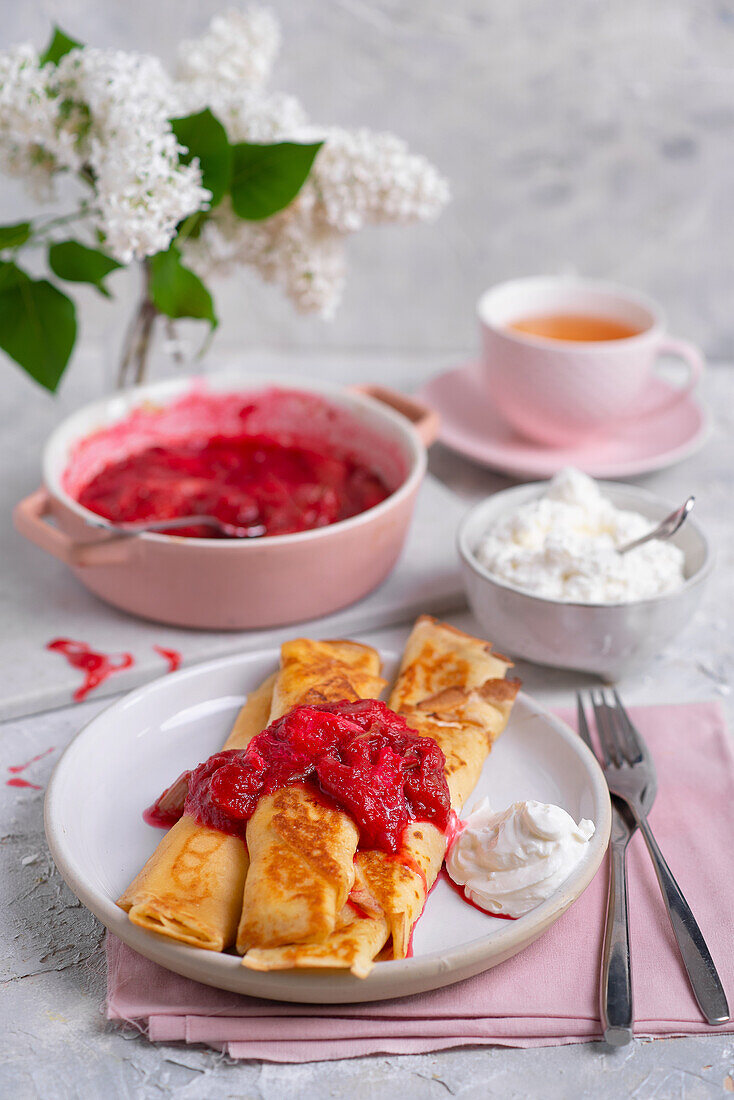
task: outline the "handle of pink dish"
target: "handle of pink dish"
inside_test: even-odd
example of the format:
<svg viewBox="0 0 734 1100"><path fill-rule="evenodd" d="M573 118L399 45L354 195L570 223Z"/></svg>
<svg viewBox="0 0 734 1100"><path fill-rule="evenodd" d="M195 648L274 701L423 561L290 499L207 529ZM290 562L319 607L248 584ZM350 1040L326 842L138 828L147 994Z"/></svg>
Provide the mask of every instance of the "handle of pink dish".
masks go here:
<svg viewBox="0 0 734 1100"><path fill-rule="evenodd" d="M439 415L432 409L419 400L387 387L379 385L365 384L349 386L350 391L363 394L381 402L406 417L411 423L425 446L430 446L437 438L440 425Z"/></svg>
<svg viewBox="0 0 734 1100"><path fill-rule="evenodd" d="M690 393L696 385L704 370L705 362L701 352L690 342L680 339L664 337L657 346L657 355L673 355L682 360L688 368L688 380L683 386L677 388L658 403L644 409L644 416L656 414L674 407Z"/></svg>
<svg viewBox="0 0 734 1100"><path fill-rule="evenodd" d="M45 517L50 513L51 499L46 489L40 488L16 504L13 514L14 524L19 533L39 547L65 563L74 566L90 566L102 564L116 564L128 560L134 540L124 537L114 537L98 541L76 541L59 528L47 522Z"/></svg>

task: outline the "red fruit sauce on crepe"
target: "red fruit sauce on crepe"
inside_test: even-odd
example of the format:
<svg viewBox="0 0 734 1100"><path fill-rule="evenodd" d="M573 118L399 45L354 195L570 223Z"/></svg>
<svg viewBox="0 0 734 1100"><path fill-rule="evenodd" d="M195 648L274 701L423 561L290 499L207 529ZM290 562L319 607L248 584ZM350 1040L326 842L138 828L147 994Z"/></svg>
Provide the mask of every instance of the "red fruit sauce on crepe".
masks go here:
<svg viewBox="0 0 734 1100"><path fill-rule="evenodd" d="M245 750L226 750L212 756L190 773L184 810L201 823L233 835L244 837L247 823L261 797L283 787L301 783L327 801L349 813L359 828L361 846L397 853L405 827L410 820L428 821L445 831L450 821L450 799L444 772L445 758L437 743L410 730L404 719L376 699L325 705L297 707L252 739Z"/></svg>

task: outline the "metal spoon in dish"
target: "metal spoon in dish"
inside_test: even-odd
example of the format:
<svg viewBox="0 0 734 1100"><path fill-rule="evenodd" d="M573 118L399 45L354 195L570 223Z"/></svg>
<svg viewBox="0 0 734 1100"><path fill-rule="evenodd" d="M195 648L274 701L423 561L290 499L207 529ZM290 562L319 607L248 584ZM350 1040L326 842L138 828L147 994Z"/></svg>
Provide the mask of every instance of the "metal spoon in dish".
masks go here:
<svg viewBox="0 0 734 1100"><path fill-rule="evenodd" d="M201 525L213 527L226 537L233 538L255 538L265 534L265 525L257 524L245 527L228 523L208 514L200 515L194 515L115 524L101 518L97 521L90 520L86 522L91 526L107 530L115 534L132 536L149 532L177 529Z"/></svg>
<svg viewBox="0 0 734 1100"><path fill-rule="evenodd" d="M694 507L695 497L690 495L685 502L648 533L617 548L618 554L623 554L650 541L657 540L664 540L670 537L678 531Z"/></svg>

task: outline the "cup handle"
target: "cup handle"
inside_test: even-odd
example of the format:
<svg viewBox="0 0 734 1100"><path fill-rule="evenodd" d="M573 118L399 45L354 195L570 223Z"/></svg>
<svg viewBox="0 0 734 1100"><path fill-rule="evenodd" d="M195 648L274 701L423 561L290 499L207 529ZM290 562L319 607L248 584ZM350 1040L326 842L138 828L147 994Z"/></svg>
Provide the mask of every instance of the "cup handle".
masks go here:
<svg viewBox="0 0 734 1100"><path fill-rule="evenodd" d="M691 343L682 339L664 337L658 345L656 353L658 356L666 354L674 355L685 363L688 369L688 381L681 387L677 388L660 402L643 410L640 414L645 416L654 415L672 408L682 400L694 389L704 370L705 361L700 351Z"/></svg>

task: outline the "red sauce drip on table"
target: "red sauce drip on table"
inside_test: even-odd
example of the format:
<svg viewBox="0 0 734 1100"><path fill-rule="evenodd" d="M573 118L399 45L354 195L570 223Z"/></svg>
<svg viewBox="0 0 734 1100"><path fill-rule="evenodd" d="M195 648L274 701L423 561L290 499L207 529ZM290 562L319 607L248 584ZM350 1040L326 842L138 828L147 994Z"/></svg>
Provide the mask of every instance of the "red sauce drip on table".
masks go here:
<svg viewBox="0 0 734 1100"><path fill-rule="evenodd" d="M153 650L169 663L168 672L174 672L180 667L182 656L179 651L156 645L153 645Z"/></svg>
<svg viewBox="0 0 734 1100"><path fill-rule="evenodd" d="M410 820L430 821L442 831L447 827L451 808L444 771L445 757L436 742L413 732L402 718L376 699L316 706L297 707L254 738L245 750L228 750L215 754L191 773L184 810L202 823L233 835L244 836L247 823L261 797L284 787L299 783L349 813L359 828L361 846L397 853L405 827Z"/></svg>
<svg viewBox="0 0 734 1100"><path fill-rule="evenodd" d="M329 446L300 445L292 434L241 434L161 443L103 467L78 493L79 504L116 523L209 514L238 529L236 538L286 534L322 527L364 512L384 500L391 492L379 476L358 460ZM177 536L219 538L228 536L212 527L194 525L168 532ZM243 420L249 407L243 406Z"/></svg>
<svg viewBox="0 0 734 1100"><path fill-rule="evenodd" d="M51 747L22 764L10 766L6 767L9 773L17 774L27 769L32 764L44 758L54 751L54 747Z"/></svg>
<svg viewBox="0 0 734 1100"><path fill-rule="evenodd" d="M46 649L63 654L72 666L83 671L85 675L84 683L73 694L74 701L82 702L90 692L96 688L114 673L130 667L134 664L134 657L127 652L112 656L95 651L86 643L63 638L59 638L47 643Z"/></svg>
<svg viewBox="0 0 734 1100"><path fill-rule="evenodd" d="M29 788L39 790L43 787L17 776L35 762L39 761L54 751L54 746L50 748L21 764L8 766L7 771L14 777L6 780L6 785L18 788Z"/></svg>

